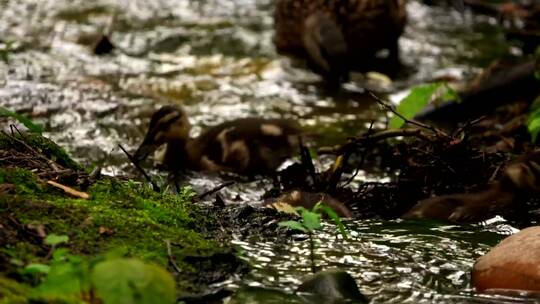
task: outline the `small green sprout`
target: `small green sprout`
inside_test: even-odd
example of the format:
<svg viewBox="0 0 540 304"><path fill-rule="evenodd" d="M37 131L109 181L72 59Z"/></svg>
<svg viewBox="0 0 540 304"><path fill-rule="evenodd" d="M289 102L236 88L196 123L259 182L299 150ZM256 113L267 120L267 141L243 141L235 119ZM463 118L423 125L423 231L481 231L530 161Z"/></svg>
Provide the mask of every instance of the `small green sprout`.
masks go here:
<svg viewBox="0 0 540 304"><path fill-rule="evenodd" d="M277 225L306 233L309 235L310 249L310 258L312 271L314 274L317 270L314 253L315 253L315 245L313 237L314 231L322 229L321 219L323 212L331 219L332 219L345 239L347 239L348 235L342 222L339 216L336 212L326 205L319 201L311 210L302 207L294 208L299 212L301 219L297 221L290 220L288 221L282 221Z"/></svg>

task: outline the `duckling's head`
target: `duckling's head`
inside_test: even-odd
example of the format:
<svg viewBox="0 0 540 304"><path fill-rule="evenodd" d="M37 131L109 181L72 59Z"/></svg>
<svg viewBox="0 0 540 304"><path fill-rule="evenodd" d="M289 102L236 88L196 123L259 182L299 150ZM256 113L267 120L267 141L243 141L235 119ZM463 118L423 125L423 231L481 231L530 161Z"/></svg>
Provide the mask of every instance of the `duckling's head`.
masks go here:
<svg viewBox="0 0 540 304"><path fill-rule="evenodd" d="M136 161L143 161L150 153L154 152L157 148L166 143L185 143L188 139L191 126L184 110L178 106L168 105L161 108L153 114L150 122L149 127L143 142L137 150L134 156Z"/></svg>
<svg viewBox="0 0 540 304"><path fill-rule="evenodd" d="M536 193L540 192L540 184L539 180L540 172L540 163L533 161L525 161L509 165L504 172L501 182L504 186L509 186L510 184L515 188L532 193Z"/></svg>

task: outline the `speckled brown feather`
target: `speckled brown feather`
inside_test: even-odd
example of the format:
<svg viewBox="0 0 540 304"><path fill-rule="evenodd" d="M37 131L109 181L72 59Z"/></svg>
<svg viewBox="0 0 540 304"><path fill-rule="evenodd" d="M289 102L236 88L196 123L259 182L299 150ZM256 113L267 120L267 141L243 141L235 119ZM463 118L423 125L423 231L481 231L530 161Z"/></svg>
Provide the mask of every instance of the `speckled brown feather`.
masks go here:
<svg viewBox="0 0 540 304"><path fill-rule="evenodd" d="M282 119L273 119L245 118L223 123L207 130L188 145L188 152L196 157L205 157L217 165L221 166L227 170L241 172L256 172L267 173L274 170L287 158L291 156L297 147L290 140L290 138L300 134L300 128L296 123L290 120ZM224 159L225 150L222 141L218 139L220 134L224 134L223 140L230 146L235 142L243 142L247 149L249 155L247 160L239 159L233 155L226 159ZM277 135L265 134L261 128L262 125L270 125L275 126L281 129L282 135ZM266 157L260 153L261 149L268 149L273 152L270 157ZM241 159L243 155L238 155Z"/></svg>
<svg viewBox="0 0 540 304"><path fill-rule="evenodd" d="M519 197L525 195L538 194L540 191L540 150L521 157L507 165L500 180L496 183L492 184L487 190L475 193L469 193L445 195L425 199L420 201L401 217L407 219L415 219L426 218L444 220L456 222L472 222L484 220L500 212L512 207L519 201Z"/></svg>

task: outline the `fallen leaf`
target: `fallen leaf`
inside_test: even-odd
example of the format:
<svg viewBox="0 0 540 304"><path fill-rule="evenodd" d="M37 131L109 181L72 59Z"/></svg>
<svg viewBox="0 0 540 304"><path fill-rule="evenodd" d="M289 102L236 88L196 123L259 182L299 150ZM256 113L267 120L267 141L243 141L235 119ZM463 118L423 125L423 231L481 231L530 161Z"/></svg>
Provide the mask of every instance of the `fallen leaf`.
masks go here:
<svg viewBox="0 0 540 304"><path fill-rule="evenodd" d="M38 236L42 238L46 238L47 236L46 231L45 233L45 228L43 224L28 224L27 227L28 229L33 230L37 233Z"/></svg>
<svg viewBox="0 0 540 304"><path fill-rule="evenodd" d="M101 235L110 236L114 234L114 231L111 229L106 227L100 226L98 231L99 231L100 236Z"/></svg>

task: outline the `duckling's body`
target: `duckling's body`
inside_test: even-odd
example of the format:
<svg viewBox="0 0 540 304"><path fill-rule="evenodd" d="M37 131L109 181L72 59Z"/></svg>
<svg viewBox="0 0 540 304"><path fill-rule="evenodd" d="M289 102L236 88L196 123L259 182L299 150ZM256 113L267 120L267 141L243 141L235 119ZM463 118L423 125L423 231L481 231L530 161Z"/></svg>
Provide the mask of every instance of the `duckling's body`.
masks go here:
<svg viewBox="0 0 540 304"><path fill-rule="evenodd" d="M461 223L471 223L485 220L495 215L499 211L513 204L515 200L514 193L503 191L497 184L488 190L476 193L469 193L445 195L428 198L420 201L410 210L401 217L405 219L433 219L437 220Z"/></svg>
<svg viewBox="0 0 540 304"><path fill-rule="evenodd" d="M426 199L420 201L401 217L407 219L418 219L425 218L456 222L476 222L487 219L492 216L501 211L507 210L519 201L522 196L533 195L540 193L540 150L524 156L513 162L507 165L500 180L489 187L487 190L475 193L457 194L439 196Z"/></svg>
<svg viewBox="0 0 540 304"><path fill-rule="evenodd" d="M361 70L369 67L370 60L374 58L376 52L382 49L389 49L389 58L398 59L398 51L397 42L404 29L406 19L405 0L277 0L274 17L275 21L275 35L274 40L278 53L308 59L310 66L328 80L335 78L346 78L349 70Z"/></svg>
<svg viewBox="0 0 540 304"><path fill-rule="evenodd" d="M167 145L163 162L168 169L172 171L187 169L201 171L230 171L247 174L270 173L275 170L282 162L296 151L300 130L297 124L292 121L284 119L272 119L250 118L239 119L223 123L205 130L198 138L189 138L189 131L191 127L185 113L181 108L174 106L165 106L156 112L151 119L149 129L144 141L135 154L135 159L141 160L163 143Z"/></svg>

